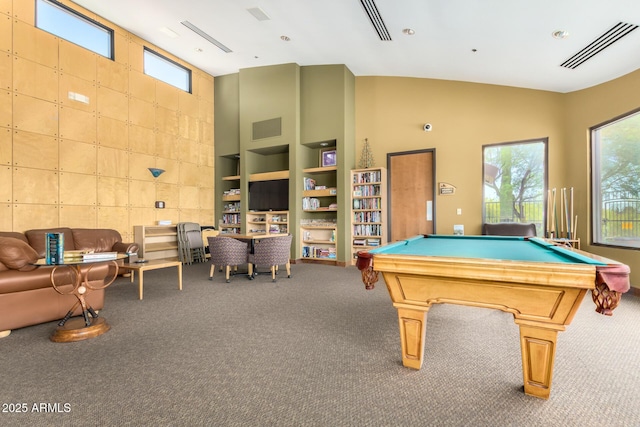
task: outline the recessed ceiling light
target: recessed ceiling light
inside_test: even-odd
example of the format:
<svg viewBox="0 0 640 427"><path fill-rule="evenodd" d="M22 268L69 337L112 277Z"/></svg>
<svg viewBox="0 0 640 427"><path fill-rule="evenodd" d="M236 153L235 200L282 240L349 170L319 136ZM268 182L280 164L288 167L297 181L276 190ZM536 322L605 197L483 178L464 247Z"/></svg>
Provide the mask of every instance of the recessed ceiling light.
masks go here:
<svg viewBox="0 0 640 427"><path fill-rule="evenodd" d="M287 41L287 42L291 40L290 39L288 36L284 35L283 34L280 38L282 39L280 40Z"/></svg>
<svg viewBox="0 0 640 427"><path fill-rule="evenodd" d="M194 50L199 53L203 52L203 49L199 48L195 48Z"/></svg>
<svg viewBox="0 0 640 427"><path fill-rule="evenodd" d="M552 33L552 36L557 39L564 39L568 37L569 36L569 32L564 30L557 30Z"/></svg>
<svg viewBox="0 0 640 427"><path fill-rule="evenodd" d="M406 28L402 30L403 34L408 35L414 35L415 33L414 29Z"/></svg>
<svg viewBox="0 0 640 427"><path fill-rule="evenodd" d="M329 145L329 143L327 142L322 142L319 144L323 147L325 147Z"/></svg>

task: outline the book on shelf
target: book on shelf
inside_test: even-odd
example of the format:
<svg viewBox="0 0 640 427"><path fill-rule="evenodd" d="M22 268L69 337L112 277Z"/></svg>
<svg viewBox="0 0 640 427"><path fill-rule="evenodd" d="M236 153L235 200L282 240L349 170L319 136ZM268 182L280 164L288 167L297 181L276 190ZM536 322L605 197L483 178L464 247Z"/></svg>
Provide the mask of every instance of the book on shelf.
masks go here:
<svg viewBox="0 0 640 427"><path fill-rule="evenodd" d="M83 250L70 250L64 252L64 262L71 262L76 261L80 262L82 261L103 260L112 260L117 258L118 252L94 252Z"/></svg>
<svg viewBox="0 0 640 427"><path fill-rule="evenodd" d="M45 240L46 251L45 255L47 264L62 264L64 260L64 233L46 233Z"/></svg>

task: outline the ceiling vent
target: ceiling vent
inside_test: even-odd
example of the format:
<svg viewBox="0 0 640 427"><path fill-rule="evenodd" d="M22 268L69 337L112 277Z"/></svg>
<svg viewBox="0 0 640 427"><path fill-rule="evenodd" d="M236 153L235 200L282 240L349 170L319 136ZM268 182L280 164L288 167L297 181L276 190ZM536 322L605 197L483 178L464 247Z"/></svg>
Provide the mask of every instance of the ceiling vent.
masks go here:
<svg viewBox="0 0 640 427"><path fill-rule="evenodd" d="M209 35L193 24L188 21L182 21L181 24L188 28L223 51L227 54L233 51Z"/></svg>
<svg viewBox="0 0 640 427"><path fill-rule="evenodd" d="M574 69L579 66L630 33L638 27L637 25L619 22L595 40L560 65L564 68Z"/></svg>
<svg viewBox="0 0 640 427"><path fill-rule="evenodd" d="M270 20L269 16L260 8L258 7L254 7L252 8L246 9L249 13L255 17L258 21L265 21Z"/></svg>
<svg viewBox="0 0 640 427"><path fill-rule="evenodd" d="M391 41L391 37L374 1L375 0L360 0L360 2L368 16L370 21L378 35L381 41Z"/></svg>
<svg viewBox="0 0 640 427"><path fill-rule="evenodd" d="M252 123L252 139L253 141L282 135L281 117L277 117L279 118L270 119Z"/></svg>

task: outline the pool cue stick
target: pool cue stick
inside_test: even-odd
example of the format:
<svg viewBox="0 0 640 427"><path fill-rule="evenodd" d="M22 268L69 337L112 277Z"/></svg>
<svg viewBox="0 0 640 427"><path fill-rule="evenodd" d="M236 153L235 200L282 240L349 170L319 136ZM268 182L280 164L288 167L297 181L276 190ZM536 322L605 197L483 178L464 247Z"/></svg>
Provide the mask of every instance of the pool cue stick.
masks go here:
<svg viewBox="0 0 640 427"><path fill-rule="evenodd" d="M567 233L565 237L570 238L570 231L571 223L569 215L568 203L567 196L566 187L564 190L564 203L565 203L564 207L565 211L563 213L566 220L566 229Z"/></svg>
<svg viewBox="0 0 640 427"><path fill-rule="evenodd" d="M571 203L570 210L571 216L568 218L573 219L574 215L574 190L572 186L570 189L570 205ZM573 238L575 231L575 224L572 224L571 237L572 238Z"/></svg>
<svg viewBox="0 0 640 427"><path fill-rule="evenodd" d="M560 210L561 214L560 219L560 229L559 236L557 237L562 237L564 233L564 219L565 219L562 213L564 213L564 207L566 204L566 188L562 188L561 192L560 203Z"/></svg>
<svg viewBox="0 0 640 427"><path fill-rule="evenodd" d="M555 239L556 237L556 232L557 226L556 228L557 223L556 212L556 188L553 188L552 193L553 197L553 201L552 214L553 214L551 228L552 226L552 232Z"/></svg>
<svg viewBox="0 0 640 427"><path fill-rule="evenodd" d="M551 194L549 189L548 188L547 195L546 214L546 229L547 237L550 237L550 198Z"/></svg>

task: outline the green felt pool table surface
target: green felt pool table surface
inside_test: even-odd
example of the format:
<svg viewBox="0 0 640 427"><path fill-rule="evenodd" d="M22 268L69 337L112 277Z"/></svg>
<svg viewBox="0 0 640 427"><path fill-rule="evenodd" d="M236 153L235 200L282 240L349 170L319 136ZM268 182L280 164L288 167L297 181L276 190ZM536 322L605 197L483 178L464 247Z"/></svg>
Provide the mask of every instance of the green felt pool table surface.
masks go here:
<svg viewBox="0 0 640 427"><path fill-rule="evenodd" d="M368 251L373 255L405 255L484 259L514 261L556 263L585 264L599 266L607 265L600 261L562 247L554 245L538 238L532 238L505 236L465 236L443 235L429 235L425 236L416 236L403 241L396 242Z"/></svg>

